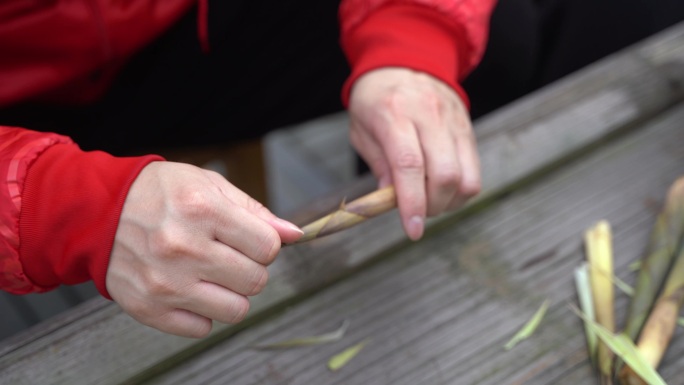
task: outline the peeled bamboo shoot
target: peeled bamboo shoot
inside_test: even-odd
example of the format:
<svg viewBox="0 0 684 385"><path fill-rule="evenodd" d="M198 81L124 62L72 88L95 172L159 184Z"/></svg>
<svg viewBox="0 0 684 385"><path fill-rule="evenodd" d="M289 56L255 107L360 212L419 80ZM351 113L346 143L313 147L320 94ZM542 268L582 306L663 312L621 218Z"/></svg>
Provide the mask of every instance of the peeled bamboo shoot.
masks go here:
<svg viewBox="0 0 684 385"><path fill-rule="evenodd" d="M596 318L597 322L611 333L615 331L614 302L614 289L611 277L613 276L612 238L610 226L606 220L599 222L585 232L585 244L587 257L589 264L590 281ZM613 352L600 340L597 349L597 361L602 385L612 384Z"/></svg>

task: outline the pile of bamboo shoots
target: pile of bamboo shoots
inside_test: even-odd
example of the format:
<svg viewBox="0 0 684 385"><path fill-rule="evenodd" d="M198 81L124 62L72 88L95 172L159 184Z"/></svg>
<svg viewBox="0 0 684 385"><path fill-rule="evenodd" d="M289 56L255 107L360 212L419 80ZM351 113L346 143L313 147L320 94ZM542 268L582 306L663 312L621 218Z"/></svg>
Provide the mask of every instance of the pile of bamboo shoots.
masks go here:
<svg viewBox="0 0 684 385"><path fill-rule="evenodd" d="M601 385L618 382L624 385L649 384L664 384L656 370L672 338L679 319L679 311L684 301L684 176L671 185L664 206L653 227L649 243L640 265L627 316L625 327L620 333L615 334L614 289L617 279L613 272L612 239L610 224L606 221L600 221L584 233L587 262L576 271L576 280L591 362L598 368Z"/></svg>

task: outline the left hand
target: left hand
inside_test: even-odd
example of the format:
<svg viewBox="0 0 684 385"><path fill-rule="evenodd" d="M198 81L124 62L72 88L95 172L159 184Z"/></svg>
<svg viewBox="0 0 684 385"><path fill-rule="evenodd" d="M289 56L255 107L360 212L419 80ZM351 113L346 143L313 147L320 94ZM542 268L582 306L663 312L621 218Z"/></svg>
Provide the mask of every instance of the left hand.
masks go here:
<svg viewBox="0 0 684 385"><path fill-rule="evenodd" d="M233 324L243 320L249 309L249 297L257 294L265 287L268 277L267 267L275 258L283 242L293 242L303 235L296 226L279 218L217 173L186 164L170 162L152 162L143 168L128 192L119 220L106 276L106 286L109 293L122 309L139 322L174 335L198 338L206 336L212 328L212 320Z"/></svg>
<svg viewBox="0 0 684 385"><path fill-rule="evenodd" d="M383 68L367 72L356 81L351 91L349 109L351 119L350 138L352 144L377 178L381 187L391 184L395 186L400 214L405 231L411 239L416 240L422 237L425 218L458 208L480 191L480 169L476 143L469 115L463 103L455 91L439 80L427 74L403 68Z"/></svg>

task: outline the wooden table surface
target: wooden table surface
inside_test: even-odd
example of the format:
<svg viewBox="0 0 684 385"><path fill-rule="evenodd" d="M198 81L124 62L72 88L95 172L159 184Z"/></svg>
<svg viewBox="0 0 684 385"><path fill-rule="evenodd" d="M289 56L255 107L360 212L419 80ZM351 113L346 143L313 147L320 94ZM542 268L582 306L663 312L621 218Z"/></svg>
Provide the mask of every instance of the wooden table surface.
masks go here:
<svg viewBox="0 0 684 385"><path fill-rule="evenodd" d="M479 214L458 220L432 234L422 242L402 245L378 262L296 304L175 367L150 383L159 384L494 384L591 384L594 376L587 357L582 323L568 306L576 303L573 272L584 260L581 233L599 219L606 219L613 225L616 275L631 284L635 275L627 266L640 257L665 191L675 178L684 174L684 104L680 104L642 128L502 199ZM252 346L302 336L322 334L336 329L347 319L350 327L342 341L322 346L270 351L255 350ZM683 384L684 334L680 328L663 366L663 375L670 384ZM503 346L547 298L550 302L548 313L533 336L507 351ZM327 360L334 354L369 337L370 342L345 368L333 373L326 368ZM622 320L627 296L618 292L618 320Z"/></svg>
<svg viewBox="0 0 684 385"><path fill-rule="evenodd" d="M200 341L165 335L136 323L113 304L98 298L0 344L0 384L113 384L118 383L195 384L599 384L588 360L582 323L568 306L577 303L572 272L584 261L582 231L603 218L613 225L616 275L631 284L636 276L627 266L642 256L656 214L671 183L684 173L684 25L679 25L476 122L483 172L484 194L460 212L433 219L423 241L412 243L404 238L396 213L388 214L346 232L303 245L286 247L272 267L268 288L254 299L249 319L237 326L217 325L212 336ZM254 349L253 345L330 332L346 321L350 324L342 340L325 345L266 351ZM679 329L660 369L668 384L684 384L684 333ZM503 346L546 299L550 309L534 334L508 351ZM365 339L369 343L342 369L333 373L326 366L329 357ZM628 297L617 291L616 312L622 326ZM331 204L323 201L292 216L301 220ZM358 195L372 187L372 180L362 180L346 193Z"/></svg>

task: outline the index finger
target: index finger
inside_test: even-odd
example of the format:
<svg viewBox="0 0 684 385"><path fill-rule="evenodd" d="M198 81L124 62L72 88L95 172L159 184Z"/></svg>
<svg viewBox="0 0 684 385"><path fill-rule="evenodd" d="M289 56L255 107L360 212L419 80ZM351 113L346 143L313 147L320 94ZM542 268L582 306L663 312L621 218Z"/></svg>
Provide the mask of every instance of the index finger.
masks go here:
<svg viewBox="0 0 684 385"><path fill-rule="evenodd" d="M408 236L413 240L417 240L422 237L424 230L424 224L427 211L427 199L425 185L425 160L417 131L413 123L407 120L403 120L378 131L385 133L384 138L378 138L390 166L393 181L396 191L398 204L403 226Z"/></svg>
<svg viewBox="0 0 684 385"><path fill-rule="evenodd" d="M238 251L253 260L261 264L266 265L271 263L280 249L281 241L280 237L275 229L264 220L247 209L232 202L230 202L221 209L216 221L215 236L218 241Z"/></svg>

